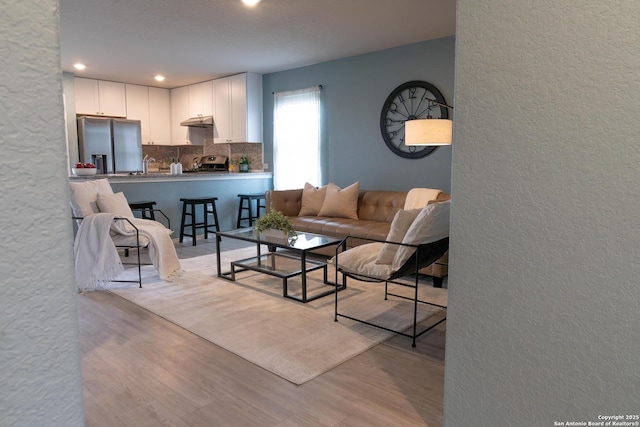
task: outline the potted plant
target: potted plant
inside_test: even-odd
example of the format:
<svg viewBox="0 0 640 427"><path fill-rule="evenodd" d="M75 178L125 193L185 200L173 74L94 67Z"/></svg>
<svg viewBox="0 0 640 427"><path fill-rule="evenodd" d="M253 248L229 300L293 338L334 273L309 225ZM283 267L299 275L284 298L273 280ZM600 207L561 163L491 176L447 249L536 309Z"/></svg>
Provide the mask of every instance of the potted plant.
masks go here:
<svg viewBox="0 0 640 427"><path fill-rule="evenodd" d="M274 210L270 210L255 222L254 226L255 230L262 235L285 239L288 239L290 243L294 242L297 237L297 234L290 219L279 211Z"/></svg>

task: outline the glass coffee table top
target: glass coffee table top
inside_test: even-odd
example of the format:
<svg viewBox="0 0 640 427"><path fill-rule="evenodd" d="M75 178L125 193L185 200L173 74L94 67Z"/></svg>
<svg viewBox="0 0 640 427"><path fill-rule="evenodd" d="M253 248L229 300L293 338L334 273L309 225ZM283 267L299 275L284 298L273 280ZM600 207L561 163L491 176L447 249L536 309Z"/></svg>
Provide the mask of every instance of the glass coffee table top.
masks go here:
<svg viewBox="0 0 640 427"><path fill-rule="evenodd" d="M311 233L297 232L297 238L288 240L287 239L268 236L258 233L254 228L244 228L216 233L220 236L243 240L255 243L260 243L268 245L274 245L283 248L288 248L303 251L308 251L340 243L343 239Z"/></svg>

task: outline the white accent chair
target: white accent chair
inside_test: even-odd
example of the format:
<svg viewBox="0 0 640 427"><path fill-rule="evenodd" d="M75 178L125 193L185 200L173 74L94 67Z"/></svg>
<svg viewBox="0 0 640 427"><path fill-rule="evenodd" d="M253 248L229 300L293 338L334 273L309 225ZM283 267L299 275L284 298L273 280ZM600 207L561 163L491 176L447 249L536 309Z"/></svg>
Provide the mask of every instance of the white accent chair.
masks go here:
<svg viewBox="0 0 640 427"><path fill-rule="evenodd" d="M427 332L446 320L446 316L418 333L417 322L418 303L444 308L445 306L419 299L419 270L436 262L449 250L449 224L450 200L443 202L434 202L421 209L399 211L394 218L386 240L364 239L370 242L342 251L343 244L338 245L335 257L329 261L335 266L335 286L347 286L347 277L362 281L385 284L384 300L391 296L413 301L413 322L411 334L363 319L359 319L347 314L339 312L338 307L339 292L335 291L335 308L334 321L338 321L338 317L343 317L404 336L412 338L412 347L416 347L416 338ZM411 297L389 292L389 284L405 287L413 288L413 293ZM414 278L413 282L397 280L410 275ZM342 280L338 281L341 274Z"/></svg>

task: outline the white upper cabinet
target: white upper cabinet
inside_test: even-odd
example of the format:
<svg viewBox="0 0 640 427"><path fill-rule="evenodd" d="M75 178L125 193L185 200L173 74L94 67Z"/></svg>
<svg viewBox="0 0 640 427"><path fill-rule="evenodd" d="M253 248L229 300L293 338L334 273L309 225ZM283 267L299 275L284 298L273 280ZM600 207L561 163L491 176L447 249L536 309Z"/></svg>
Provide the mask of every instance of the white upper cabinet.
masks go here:
<svg viewBox="0 0 640 427"><path fill-rule="evenodd" d="M76 114L99 115L118 117L127 117L125 83L114 82L75 77L74 81L76 106Z"/></svg>
<svg viewBox="0 0 640 427"><path fill-rule="evenodd" d="M171 135L172 145L183 145L190 144L189 137L188 128L180 125L181 122L190 118L189 111L189 88L185 86L180 88L171 89L170 93L171 113Z"/></svg>
<svg viewBox="0 0 640 427"><path fill-rule="evenodd" d="M171 145L170 117L170 95L168 89L150 87L138 85L126 84L126 95L127 119L141 120L141 129L142 143L150 145Z"/></svg>
<svg viewBox="0 0 640 427"><path fill-rule="evenodd" d="M263 114L262 97L262 76L254 73L245 73L214 80L214 143L263 142L262 119Z"/></svg>
<svg viewBox="0 0 640 427"><path fill-rule="evenodd" d="M189 100L189 116L192 117L211 116L213 113L213 81L208 81L206 82L200 83L188 86Z"/></svg>
<svg viewBox="0 0 640 427"><path fill-rule="evenodd" d="M161 88L149 87L149 109L150 131L150 139L153 144L164 145L171 145L171 120L170 97L170 93L168 89Z"/></svg>

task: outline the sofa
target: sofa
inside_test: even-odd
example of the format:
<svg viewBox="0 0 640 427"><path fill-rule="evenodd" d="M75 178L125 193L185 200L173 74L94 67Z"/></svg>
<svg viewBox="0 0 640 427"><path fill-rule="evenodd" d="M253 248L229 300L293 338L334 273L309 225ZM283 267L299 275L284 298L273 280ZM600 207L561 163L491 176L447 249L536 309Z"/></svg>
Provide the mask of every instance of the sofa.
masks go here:
<svg viewBox="0 0 640 427"><path fill-rule="evenodd" d="M295 230L302 232L308 232L342 238L349 236L347 248L370 242L358 238L385 240L389 232L392 221L399 210L423 207L430 201L446 201L451 196L439 190L427 189L413 189L408 191L359 190L356 183L344 189L334 186L340 191L351 189L353 209L344 211L344 206L350 204L344 200L338 200L334 210L328 209L319 202L323 195L319 193L331 185L318 189L307 184L305 188L289 190L270 190L265 193L266 211L273 210L281 212L292 220ZM448 274L447 255L431 265L419 271L434 278L434 286L438 287L442 286L442 278ZM318 251L322 254L329 256L335 255L335 246ZM311 196L316 198L317 206L309 208Z"/></svg>

